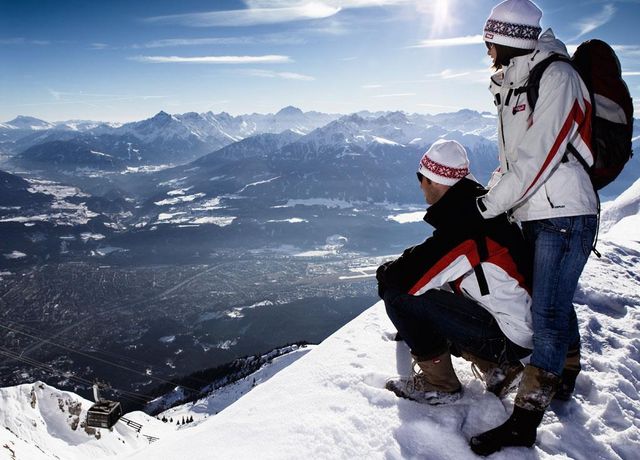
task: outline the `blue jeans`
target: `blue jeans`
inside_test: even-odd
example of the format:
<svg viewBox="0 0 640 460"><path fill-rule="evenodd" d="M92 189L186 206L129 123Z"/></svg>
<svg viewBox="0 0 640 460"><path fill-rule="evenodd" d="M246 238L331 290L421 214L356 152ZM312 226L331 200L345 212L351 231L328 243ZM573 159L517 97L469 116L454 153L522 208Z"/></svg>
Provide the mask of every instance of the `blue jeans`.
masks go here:
<svg viewBox="0 0 640 460"><path fill-rule="evenodd" d="M414 355L426 360L439 355L451 348L453 355L465 351L479 357L499 364L516 361L530 354L531 350L519 346L510 341L502 332L491 314L475 302L461 295L436 289L430 290L418 297L393 289L387 289L384 294L384 298L387 314Z"/></svg>
<svg viewBox="0 0 640 460"><path fill-rule="evenodd" d="M561 376L568 348L579 348L580 339L576 314L572 301L580 276L590 254L597 226L596 215L586 216L564 217L524 222L522 225L525 238L532 248L534 261L533 274L532 308L533 330L533 354L530 362L534 366Z"/></svg>

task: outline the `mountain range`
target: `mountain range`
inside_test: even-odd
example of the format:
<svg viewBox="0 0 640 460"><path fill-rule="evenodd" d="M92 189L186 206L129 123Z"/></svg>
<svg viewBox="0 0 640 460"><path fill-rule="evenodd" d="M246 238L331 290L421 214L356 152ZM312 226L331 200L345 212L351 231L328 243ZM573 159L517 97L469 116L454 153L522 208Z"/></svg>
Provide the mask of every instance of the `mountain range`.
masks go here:
<svg viewBox="0 0 640 460"><path fill-rule="evenodd" d="M128 253L130 257L149 253L169 237L190 242L181 248L182 254L196 253L216 243L246 248L262 248L267 240L274 245L294 243L300 247L319 247L332 235L342 235L360 250L379 246L380 240L362 231L365 227L384 235L389 224L402 229L391 232L399 240L389 240L392 247L401 239L419 234L410 226L386 221L390 208L420 209L422 198L416 186L409 186L421 154L438 138L456 139L468 149L472 173L484 184L497 164L495 116L468 110L436 115L408 114L401 112L361 112L343 116L310 112L287 106L275 114L231 116L225 113L191 113L171 115L162 111L150 119L121 125L83 121L51 123L23 116L0 125L0 148L12 153L3 166L14 173L15 181L24 178L21 195L7 189L0 213L0 227L5 229L2 254L24 254L28 257L5 257L0 263L13 264L42 259L73 253L73 247L85 253L102 253L101 248L124 248L115 255ZM618 179L600 193L605 202L630 186L640 173L640 159L635 155ZM64 188L63 198L43 199L42 192L53 198Z"/></svg>
<svg viewBox="0 0 640 460"><path fill-rule="evenodd" d="M217 114L210 112L198 114L194 112L172 115L162 111L148 119L124 124L106 123L87 121L68 121L51 123L31 117L21 116L0 125L0 152L11 155L24 162L51 163L68 168L85 167L100 168L102 163L90 152L97 152L121 162L121 166L171 163L176 164L183 163L250 136L261 133L277 133L290 129L305 134L339 116L314 112L303 112L295 107L286 107L275 114L257 114L232 116L224 112ZM85 155L78 155L78 145L86 146ZM64 157L65 146L69 152L69 158ZM53 158L46 159L49 149Z"/></svg>

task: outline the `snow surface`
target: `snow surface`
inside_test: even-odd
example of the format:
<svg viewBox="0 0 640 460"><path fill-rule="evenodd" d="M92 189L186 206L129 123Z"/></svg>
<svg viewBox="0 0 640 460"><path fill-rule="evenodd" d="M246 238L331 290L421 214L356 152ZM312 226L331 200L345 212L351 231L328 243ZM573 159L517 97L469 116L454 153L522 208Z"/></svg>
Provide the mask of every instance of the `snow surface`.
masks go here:
<svg viewBox="0 0 640 460"><path fill-rule="evenodd" d="M603 210L601 214L600 225L600 231L604 233L608 231L615 223L625 217L638 214L640 211L640 179L638 179L624 192L620 195L612 202L603 205Z"/></svg>
<svg viewBox="0 0 640 460"><path fill-rule="evenodd" d="M305 223L310 222L306 219L295 217L292 218L286 219L282 219L268 220L265 222L270 223Z"/></svg>
<svg viewBox="0 0 640 460"><path fill-rule="evenodd" d="M159 417L173 418L175 422L184 418L193 417L195 425L185 426L181 429L188 429L201 423L209 417L217 414L231 405L258 385L262 385L279 372L307 354L314 346L299 347L295 346L292 352L276 358L270 363L251 375L229 385L213 391L211 395L204 399L172 408L160 414Z"/></svg>
<svg viewBox="0 0 640 460"><path fill-rule="evenodd" d="M154 202L155 205L160 206L175 205L181 203L185 203L190 202L203 197L207 195L204 193L195 193L197 194L182 196L176 196L173 198L168 198L160 201Z"/></svg>
<svg viewBox="0 0 640 460"><path fill-rule="evenodd" d="M160 457L169 459L246 458L276 459L319 458L399 459L404 458L450 459L476 458L466 445L471 436L497 425L507 418L513 408L513 394L502 401L484 390L482 383L473 376L468 363L456 358L453 363L466 391L457 403L447 406L431 407L398 398L383 387L390 376L409 373L410 357L406 344L392 341L395 332L385 313L380 301L307 354L215 416L168 436L129 458L140 459ZM507 448L491 457L498 459L544 459L553 458L592 459L635 459L640 451L640 363L640 273L640 215L625 217L600 238L599 248L604 257L589 259L575 298L583 342L582 374L578 377L575 398L566 403L554 402L546 413L534 448Z"/></svg>
<svg viewBox="0 0 640 460"><path fill-rule="evenodd" d="M85 429L86 410L93 404L71 392L61 391L40 382L5 388L0 388L0 428L0 458L20 460L61 459L68 460L112 457L143 448L149 445L149 441L143 435L161 436L168 430L164 423L141 412L127 413L127 418L143 425L142 433L138 433L122 423L115 424L113 430L101 429Z"/></svg>
<svg viewBox="0 0 640 460"><path fill-rule="evenodd" d="M51 181L31 179L27 179L30 184L28 191L34 194L38 193L48 195L52 197L50 208L53 212L28 215L17 215L22 213L14 212L12 216L0 219L0 222L13 222L22 223L26 226L32 226L37 222L50 222L56 225L66 226L85 225L92 219L98 216L99 214L90 210L84 202L78 204L70 203L64 199L72 197L79 198L91 197L77 188L59 184ZM13 209L19 211L19 206ZM25 213L30 213L26 209Z"/></svg>
<svg viewBox="0 0 640 460"><path fill-rule="evenodd" d="M328 208L340 208L345 209L353 207L353 204L343 200L334 199L318 198L311 198L307 199L292 199L288 200L286 204L282 205L273 206L273 208L280 208L300 206L324 206Z"/></svg>
<svg viewBox="0 0 640 460"><path fill-rule="evenodd" d="M388 216L387 219L400 223L400 224L422 222L425 215L425 210L421 211L405 213L402 213Z"/></svg>
<svg viewBox="0 0 640 460"><path fill-rule="evenodd" d="M398 398L383 387L391 376L410 373L410 355L405 343L392 341L395 333L380 301L293 363L283 356L281 372L271 369L268 382L255 373L237 384L216 391L214 396L170 410L176 417L194 415L195 422L179 427L161 423L140 413L130 415L161 439L149 446L118 424L113 432L101 429L103 445L98 449L93 437L69 429L72 414L58 408L56 398L38 397L38 401L52 401L45 410L31 408L30 390L40 391L35 384L1 389L0 423L9 429L0 431L0 457L22 459L61 458L65 459L118 457L139 460L154 458L195 460L215 458L234 459L399 459L403 458L456 459L476 458L467 446L469 437L499 424L509 416L513 406L513 393L503 401L485 391L481 382L474 377L467 362L454 358L454 366L464 386L464 396L454 404L433 407ZM553 402L542 422L534 448L507 448L491 457L497 459L638 459L640 450L640 219L638 213L611 220L609 230L602 234L598 246L603 258L590 257L574 298L582 337L582 372L578 378L574 398L568 402ZM373 266L362 268L358 276L372 275ZM344 238L336 235L326 241L337 245ZM268 307L266 301L245 308ZM78 396L49 389L72 399ZM123 442L117 451L111 441Z"/></svg>

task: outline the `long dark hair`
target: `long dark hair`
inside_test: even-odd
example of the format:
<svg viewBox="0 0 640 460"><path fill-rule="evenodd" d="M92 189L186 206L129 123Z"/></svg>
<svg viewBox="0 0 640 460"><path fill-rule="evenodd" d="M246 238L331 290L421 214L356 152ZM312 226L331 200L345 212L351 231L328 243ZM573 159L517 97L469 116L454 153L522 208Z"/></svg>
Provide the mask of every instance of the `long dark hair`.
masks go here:
<svg viewBox="0 0 640 460"><path fill-rule="evenodd" d="M521 56L532 53L534 51L531 49L526 49L516 48L494 43L493 45L496 50L496 62L494 66L494 70L498 70L508 65L511 59L518 56Z"/></svg>

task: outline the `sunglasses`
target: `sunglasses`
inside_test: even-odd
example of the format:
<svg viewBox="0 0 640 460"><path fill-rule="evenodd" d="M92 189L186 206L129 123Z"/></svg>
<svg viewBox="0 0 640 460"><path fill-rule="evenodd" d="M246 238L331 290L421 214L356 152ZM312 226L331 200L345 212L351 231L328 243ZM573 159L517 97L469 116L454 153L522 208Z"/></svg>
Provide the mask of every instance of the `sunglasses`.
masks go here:
<svg viewBox="0 0 640 460"><path fill-rule="evenodd" d="M485 40L485 44L488 50L491 50L493 48L494 44L490 42L486 42Z"/></svg>
<svg viewBox="0 0 640 460"><path fill-rule="evenodd" d="M421 185L424 179L425 180L427 181L427 185L431 185L431 180L423 175L419 172L416 172L418 180L420 183Z"/></svg>

